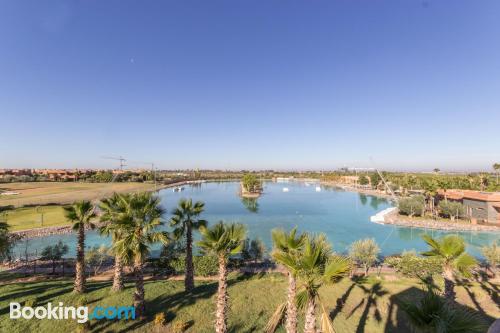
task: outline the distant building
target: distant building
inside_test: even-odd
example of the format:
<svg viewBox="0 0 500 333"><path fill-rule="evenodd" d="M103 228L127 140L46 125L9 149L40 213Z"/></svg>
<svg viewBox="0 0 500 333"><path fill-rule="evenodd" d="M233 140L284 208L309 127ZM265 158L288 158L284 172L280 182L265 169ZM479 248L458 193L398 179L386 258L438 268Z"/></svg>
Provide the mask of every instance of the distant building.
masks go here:
<svg viewBox="0 0 500 333"><path fill-rule="evenodd" d="M32 176L32 170L30 169L0 169L0 179L1 179L5 178L5 176L13 176L17 177L22 176Z"/></svg>
<svg viewBox="0 0 500 333"><path fill-rule="evenodd" d="M37 169L36 171L35 169L35 174L46 176L48 180L53 181L59 181L61 180L66 181L75 180L77 179L77 175L75 171L74 170L56 169Z"/></svg>
<svg viewBox="0 0 500 333"><path fill-rule="evenodd" d="M466 216L470 219L473 224L480 222L485 223L500 224L500 192L486 192L467 190L438 190L438 200L443 200L445 199L462 203L464 206Z"/></svg>

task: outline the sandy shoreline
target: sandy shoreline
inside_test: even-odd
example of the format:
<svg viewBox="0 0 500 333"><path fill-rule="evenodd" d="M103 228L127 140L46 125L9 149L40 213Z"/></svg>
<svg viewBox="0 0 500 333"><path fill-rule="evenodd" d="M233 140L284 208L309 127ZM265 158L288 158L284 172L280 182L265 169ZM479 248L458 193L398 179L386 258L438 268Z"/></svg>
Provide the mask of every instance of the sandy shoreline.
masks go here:
<svg viewBox="0 0 500 333"><path fill-rule="evenodd" d="M430 219L428 220L412 220L407 217L399 216L397 208L393 207L384 210L371 217L371 222L380 224L414 228L431 229L447 231L464 231L487 232L500 232L500 228L495 226L483 225L478 225L459 223L449 221L435 220Z"/></svg>
<svg viewBox="0 0 500 333"><path fill-rule="evenodd" d="M335 187L340 188L344 190L352 192L356 192L362 194L374 196L387 199L392 200L392 196L383 192L377 190L367 189L358 188L353 186L348 185L334 182L330 181L321 181L320 183L321 185Z"/></svg>

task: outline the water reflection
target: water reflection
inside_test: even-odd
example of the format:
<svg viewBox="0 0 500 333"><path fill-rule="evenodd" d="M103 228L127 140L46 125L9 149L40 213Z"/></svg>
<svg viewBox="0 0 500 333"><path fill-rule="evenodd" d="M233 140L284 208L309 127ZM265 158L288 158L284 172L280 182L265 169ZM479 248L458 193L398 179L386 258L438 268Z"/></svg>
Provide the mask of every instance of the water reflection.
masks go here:
<svg viewBox="0 0 500 333"><path fill-rule="evenodd" d="M259 207L258 201L257 198L254 198L242 197L241 200L243 204L248 211L252 213L258 213Z"/></svg>
<svg viewBox="0 0 500 333"><path fill-rule="evenodd" d="M368 198L365 194L361 193L360 192L359 197L360 201L363 206L365 206L368 200Z"/></svg>
<svg viewBox="0 0 500 333"><path fill-rule="evenodd" d="M386 205L388 202L389 201L385 198L377 197L373 196L371 197L370 206L375 210L379 210L379 205Z"/></svg>

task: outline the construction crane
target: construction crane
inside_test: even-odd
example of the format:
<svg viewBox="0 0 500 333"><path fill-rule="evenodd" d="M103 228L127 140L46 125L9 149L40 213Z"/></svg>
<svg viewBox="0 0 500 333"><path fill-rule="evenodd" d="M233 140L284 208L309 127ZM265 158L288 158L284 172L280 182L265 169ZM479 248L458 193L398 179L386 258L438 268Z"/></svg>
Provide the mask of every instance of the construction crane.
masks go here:
<svg viewBox="0 0 500 333"><path fill-rule="evenodd" d="M386 189L390 193L393 200L397 203L399 202L397 197L390 186L389 186L384 177L377 167L376 166L373 158L371 157L370 156L370 160L373 165L375 170L382 180Z"/></svg>
<svg viewBox="0 0 500 333"><path fill-rule="evenodd" d="M120 169L120 171L123 171L123 167L127 165L124 162L127 160L121 156L117 157L109 156L101 156L101 158L106 159L110 159L119 161Z"/></svg>

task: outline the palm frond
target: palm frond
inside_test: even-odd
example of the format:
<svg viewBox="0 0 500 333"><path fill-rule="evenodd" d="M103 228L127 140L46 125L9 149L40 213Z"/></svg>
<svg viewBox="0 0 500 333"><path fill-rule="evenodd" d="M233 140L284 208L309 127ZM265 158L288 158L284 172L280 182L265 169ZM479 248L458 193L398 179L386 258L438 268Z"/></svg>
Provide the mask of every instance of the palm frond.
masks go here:
<svg viewBox="0 0 500 333"><path fill-rule="evenodd" d="M279 304L275 311L269 320L264 328L264 332L267 333L274 333L284 320L285 319L287 304L286 302Z"/></svg>
<svg viewBox="0 0 500 333"><path fill-rule="evenodd" d="M454 265L460 274L467 278L471 277L472 273L472 269L477 265L477 262L475 258L470 255L466 253L463 253L458 256L458 258L454 261Z"/></svg>
<svg viewBox="0 0 500 333"><path fill-rule="evenodd" d="M328 263L325 268L323 277L326 282L336 282L340 280L347 275L352 269L352 263L350 259L346 257L336 255L331 257Z"/></svg>
<svg viewBox="0 0 500 333"><path fill-rule="evenodd" d="M320 322L321 324L321 332L324 333L336 333L333 326L333 323L330 318L329 314L326 310L322 302L320 300L321 314Z"/></svg>
<svg viewBox="0 0 500 333"><path fill-rule="evenodd" d="M431 247L431 250L424 252L420 253L423 255L432 257L433 256L440 256L442 255L440 243L429 235L423 235L422 237L425 242Z"/></svg>
<svg viewBox="0 0 500 333"><path fill-rule="evenodd" d="M305 309L310 295L306 289L307 288L302 288L302 289L298 291L296 295L295 300L297 307L299 310L303 310Z"/></svg>
<svg viewBox="0 0 500 333"><path fill-rule="evenodd" d="M413 328L423 332L472 333L477 333L484 332L486 327L483 321L479 315L465 308L449 303L438 295L433 288L428 288L423 298L419 302L411 301L404 301L401 307L409 319L410 323Z"/></svg>

